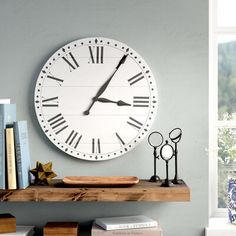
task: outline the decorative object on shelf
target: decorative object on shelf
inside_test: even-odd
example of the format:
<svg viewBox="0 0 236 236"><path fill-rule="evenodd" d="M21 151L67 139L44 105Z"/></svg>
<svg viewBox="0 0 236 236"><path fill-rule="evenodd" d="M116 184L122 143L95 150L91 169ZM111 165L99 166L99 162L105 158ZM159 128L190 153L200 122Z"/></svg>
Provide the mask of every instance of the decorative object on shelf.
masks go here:
<svg viewBox="0 0 236 236"><path fill-rule="evenodd" d="M169 137L171 141L175 144L174 150L175 164L175 175L173 181L172 179L172 183L177 184L183 184L183 180L179 179L178 176L178 157L177 159L178 153L177 145L180 141L182 136L182 130L179 128L175 128L169 133Z"/></svg>
<svg viewBox="0 0 236 236"><path fill-rule="evenodd" d="M163 187L169 187L174 184L169 180L169 169L168 165L169 161L174 155L174 151L173 147L169 144L168 143L167 139L165 143L161 148L160 151L160 156L166 163L166 179L164 181L161 185Z"/></svg>
<svg viewBox="0 0 236 236"><path fill-rule="evenodd" d="M48 185L53 178L57 176L52 170L52 162L51 162L44 164L41 163L37 161L36 164L36 168L35 168L29 171L33 174L34 178L35 176L34 183L36 185Z"/></svg>
<svg viewBox="0 0 236 236"><path fill-rule="evenodd" d="M236 178L234 177L230 177L228 181L228 214L230 223L235 224L236 224Z"/></svg>
<svg viewBox="0 0 236 236"><path fill-rule="evenodd" d="M65 45L58 50L51 56L43 67L39 75L36 83L34 101L36 114L40 125L43 131L52 143L64 152L74 157L91 161L101 161L115 158L126 153L138 145L145 136L153 123L156 113L158 100L156 83L153 75L149 67L142 57L134 50L128 46L115 40L99 37L93 37L77 40Z"/></svg>
<svg viewBox="0 0 236 236"><path fill-rule="evenodd" d="M154 149L153 155L154 157L154 173L151 177L149 181L154 182L161 181L160 177L156 174L156 159L159 159L159 155L157 155L157 148L161 146L160 151L160 155L162 159L166 162L166 178L162 184L161 186L164 187L169 187L173 185L174 184L184 184L184 181L178 178L178 159L177 161L178 153L177 145L180 141L182 136L182 130L179 128L175 128L169 132L169 138L174 144L174 148L169 144L167 139L164 145L162 145L164 140L163 135L159 132L155 131L150 134L148 138L148 142ZM174 178L170 183L169 176L169 165L168 167L169 162L174 156L175 158L175 174Z"/></svg>
<svg viewBox="0 0 236 236"><path fill-rule="evenodd" d="M154 131L156 132L152 132L149 136L148 139L148 143L153 147L154 151L153 150L154 164L154 172L153 176L151 176L149 181L151 182L155 182L160 181L160 177L156 174L156 159L159 159L159 155L157 155L157 148L161 146L163 142L163 137L161 133Z"/></svg>
<svg viewBox="0 0 236 236"><path fill-rule="evenodd" d="M77 236L79 232L79 226L77 222L47 222L45 226L44 225L43 234L45 236L53 236L64 235Z"/></svg>
<svg viewBox="0 0 236 236"><path fill-rule="evenodd" d="M133 185L138 183L139 181L139 179L135 176L68 176L63 178L63 183L67 184L68 185L74 185L90 187L92 186L95 187L102 187L100 186L107 187L116 187L114 186L123 187L121 186L125 187Z"/></svg>
<svg viewBox="0 0 236 236"><path fill-rule="evenodd" d="M5 233L9 233L16 232L16 218L12 215L8 213L4 213L6 214L0 214L0 234Z"/></svg>

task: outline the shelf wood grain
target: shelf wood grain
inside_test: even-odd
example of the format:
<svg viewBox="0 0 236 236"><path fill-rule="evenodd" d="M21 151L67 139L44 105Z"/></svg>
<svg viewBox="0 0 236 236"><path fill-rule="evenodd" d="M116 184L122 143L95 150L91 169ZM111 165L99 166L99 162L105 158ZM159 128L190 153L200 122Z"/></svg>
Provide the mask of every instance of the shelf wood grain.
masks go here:
<svg viewBox="0 0 236 236"><path fill-rule="evenodd" d="M190 189L186 184L173 186L168 188L162 187L157 183L152 183L147 180L140 180L138 184L128 187L71 187L63 186L61 180L54 180L50 186L31 186L23 190L0 190L0 201L3 202L73 202L77 201L100 202L112 202L135 201L147 201L156 202L160 201L169 202L181 202L190 201Z"/></svg>

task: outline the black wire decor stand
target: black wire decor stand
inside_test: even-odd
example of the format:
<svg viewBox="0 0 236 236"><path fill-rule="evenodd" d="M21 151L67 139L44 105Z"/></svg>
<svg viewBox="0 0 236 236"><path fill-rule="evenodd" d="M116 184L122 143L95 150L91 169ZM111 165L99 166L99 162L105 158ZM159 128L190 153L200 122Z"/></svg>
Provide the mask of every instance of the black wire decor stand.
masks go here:
<svg viewBox="0 0 236 236"><path fill-rule="evenodd" d="M152 182L161 182L161 178L157 175L157 162L156 160L160 157L165 161L166 165L166 179L162 182L161 186L164 187L170 187L174 185L183 184L184 184L183 180L179 179L178 176L178 144L180 141L182 137L182 130L179 128L174 128L174 129L170 131L169 136L170 141L175 145L172 146L167 139L163 145L164 140L163 135L159 132L155 131L151 133L148 137L148 142L153 148L154 167L153 171L154 171L153 175L150 177L149 181ZM170 180L169 179L169 162L173 157L175 161L175 174L174 179ZM158 156L157 152L157 148L159 148L160 146L160 151Z"/></svg>
<svg viewBox="0 0 236 236"><path fill-rule="evenodd" d="M156 182L161 181L160 177L156 174L156 159L159 159L159 155L157 155L157 148L161 146L163 142L163 136L160 132L154 131L156 132L153 132L149 135L148 140L149 144L153 147L154 151L153 150L154 162L154 172L152 176L151 176L149 181L152 182Z"/></svg>

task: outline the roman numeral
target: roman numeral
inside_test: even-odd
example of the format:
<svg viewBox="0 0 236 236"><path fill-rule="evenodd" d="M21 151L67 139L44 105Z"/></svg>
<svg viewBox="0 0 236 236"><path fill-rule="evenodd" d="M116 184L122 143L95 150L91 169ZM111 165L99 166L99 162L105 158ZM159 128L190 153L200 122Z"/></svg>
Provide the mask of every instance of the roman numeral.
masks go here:
<svg viewBox="0 0 236 236"><path fill-rule="evenodd" d="M53 98L42 99L42 106L45 107L58 107L58 97L51 97Z"/></svg>
<svg viewBox="0 0 236 236"><path fill-rule="evenodd" d="M92 141L92 153L101 153L100 139L97 139L93 138Z"/></svg>
<svg viewBox="0 0 236 236"><path fill-rule="evenodd" d="M48 122L51 127L55 132L56 135L63 131L64 130L69 126L65 124L66 122L64 118L61 113L58 114L48 120Z"/></svg>
<svg viewBox="0 0 236 236"><path fill-rule="evenodd" d="M104 50L103 46L89 46L89 48L90 58L89 63L93 62L91 63L96 64L94 63L98 64L103 64L103 60Z"/></svg>
<svg viewBox="0 0 236 236"><path fill-rule="evenodd" d="M47 78L55 81L61 86L61 84L65 81L61 79L53 76L51 75L47 75Z"/></svg>
<svg viewBox="0 0 236 236"><path fill-rule="evenodd" d="M67 138L65 142L66 143L76 149L82 137L82 135L78 136L78 132L77 132L73 130L72 130L68 137Z"/></svg>
<svg viewBox="0 0 236 236"><path fill-rule="evenodd" d="M125 145L125 143L118 133L115 133L115 134L119 141L122 145Z"/></svg>
<svg viewBox="0 0 236 236"><path fill-rule="evenodd" d="M129 84L132 85L136 83L144 78L144 74L143 76L142 72L139 73L135 75L129 79L128 80Z"/></svg>
<svg viewBox="0 0 236 236"><path fill-rule="evenodd" d="M133 107L149 107L149 97L145 96L134 96L133 99Z"/></svg>
<svg viewBox="0 0 236 236"><path fill-rule="evenodd" d="M75 69L79 67L79 65L75 58L71 52L70 51L68 55L67 53L67 57L64 57L63 55L62 59L69 65L70 69L74 70Z"/></svg>
<svg viewBox="0 0 236 236"><path fill-rule="evenodd" d="M126 122L133 127L138 128L136 129L140 129L141 128L143 124L135 119L131 117L128 118L130 119Z"/></svg>

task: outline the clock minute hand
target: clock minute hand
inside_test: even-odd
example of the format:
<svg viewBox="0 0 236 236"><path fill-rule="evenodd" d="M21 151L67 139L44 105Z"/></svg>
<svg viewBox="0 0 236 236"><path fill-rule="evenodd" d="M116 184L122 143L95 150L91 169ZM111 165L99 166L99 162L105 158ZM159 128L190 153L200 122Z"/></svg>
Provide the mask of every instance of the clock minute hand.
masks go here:
<svg viewBox="0 0 236 236"><path fill-rule="evenodd" d="M129 54L127 54L123 55L123 56L119 62L116 68L117 71L121 65L125 63L123 62L125 62L128 55Z"/></svg>
<svg viewBox="0 0 236 236"><path fill-rule="evenodd" d="M106 98L97 98L96 102L97 101L104 103L114 103L118 105L119 106L130 106L132 105L121 100L117 101L110 100Z"/></svg>
<svg viewBox="0 0 236 236"><path fill-rule="evenodd" d="M102 94L106 89L114 75L122 64L124 64L125 61L128 55L126 54L127 55L123 55L123 56L116 67L115 71L113 73L108 79L102 86L98 91L95 97L95 99L101 96Z"/></svg>
<svg viewBox="0 0 236 236"><path fill-rule="evenodd" d="M113 73L108 79L100 88L95 96L92 100L92 102L88 109L82 114L86 115L89 115L90 110L96 101L99 96L101 96L108 86L111 80L121 65L124 64L125 61L128 55L128 54L124 55L123 56L116 67L114 72Z"/></svg>

